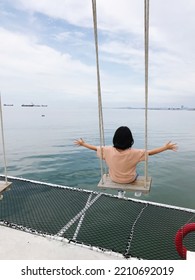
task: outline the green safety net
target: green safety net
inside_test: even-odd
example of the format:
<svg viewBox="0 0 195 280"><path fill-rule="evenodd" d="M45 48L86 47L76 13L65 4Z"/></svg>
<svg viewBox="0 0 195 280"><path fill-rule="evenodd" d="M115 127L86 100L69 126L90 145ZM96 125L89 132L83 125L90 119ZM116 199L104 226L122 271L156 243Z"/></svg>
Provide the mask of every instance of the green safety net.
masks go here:
<svg viewBox="0 0 195 280"><path fill-rule="evenodd" d="M126 258L134 257L142 259L155 260L174 260L181 259L175 248L174 238L178 230L188 222L195 222L195 211L180 208L176 208L144 201L138 201L128 198L120 198L103 193L54 185L11 177L7 179L12 182L11 190L3 193L4 197L0 202L0 217L1 225L9 226L43 235L48 235L65 238L72 242L80 243L92 247L96 247L104 251L110 251L120 253ZM195 232L190 232L183 241L184 246L191 251L195 251Z"/></svg>

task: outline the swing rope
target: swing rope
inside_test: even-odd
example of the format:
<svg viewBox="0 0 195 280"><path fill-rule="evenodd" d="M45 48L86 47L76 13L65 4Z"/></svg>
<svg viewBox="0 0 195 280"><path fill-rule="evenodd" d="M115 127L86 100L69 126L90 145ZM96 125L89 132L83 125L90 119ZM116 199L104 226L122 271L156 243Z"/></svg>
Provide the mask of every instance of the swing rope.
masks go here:
<svg viewBox="0 0 195 280"><path fill-rule="evenodd" d="M147 187L148 173L148 157L147 153L148 147L148 77L149 45L149 0L145 0L144 5L144 19L145 51L145 162L144 175L145 179L144 180L144 185L146 189ZM101 94L100 75L99 66L98 45L97 20L96 4L96 0L92 0L93 19L94 29L95 46L96 56L96 66L97 76L98 98L98 102L99 124L100 145L101 153L100 163L101 173L101 177L103 181L103 179L104 170L103 165L103 153L102 148L105 144L104 131L103 117L102 102Z"/></svg>
<svg viewBox="0 0 195 280"><path fill-rule="evenodd" d="M97 79L98 97L98 106L99 124L99 129L100 147L101 155L100 162L101 174L101 178L103 178L104 171L103 160L103 151L102 147L105 146L104 128L103 117L102 103L101 90L100 78L99 63L99 57L98 52L99 54L98 47L98 41L97 22L96 1L97 0L92 0L93 19L94 31L95 44L96 60L96 65Z"/></svg>
<svg viewBox="0 0 195 280"><path fill-rule="evenodd" d="M144 5L144 21L145 33L144 31L145 37L145 167L144 171L145 183L145 188L147 183L148 177L148 156L147 152L148 148L148 73L149 55L149 0L145 0Z"/></svg>

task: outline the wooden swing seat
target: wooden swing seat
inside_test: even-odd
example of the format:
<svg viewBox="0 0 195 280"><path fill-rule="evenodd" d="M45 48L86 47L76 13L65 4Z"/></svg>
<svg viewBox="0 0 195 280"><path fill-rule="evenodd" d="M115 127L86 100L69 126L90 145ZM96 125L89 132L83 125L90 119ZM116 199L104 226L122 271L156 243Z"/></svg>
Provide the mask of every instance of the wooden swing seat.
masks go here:
<svg viewBox="0 0 195 280"><path fill-rule="evenodd" d="M98 187L102 189L114 189L120 191L127 191L140 192L146 194L150 192L151 185L152 179L153 178L149 177L148 178L145 186L145 177L143 176L138 176L136 180L134 182L126 184L118 183L113 182L108 174L104 174L99 183L98 182Z"/></svg>
<svg viewBox="0 0 195 280"><path fill-rule="evenodd" d="M12 183L10 182L0 181L0 196L2 196L2 193L8 189L9 189L9 188Z"/></svg>

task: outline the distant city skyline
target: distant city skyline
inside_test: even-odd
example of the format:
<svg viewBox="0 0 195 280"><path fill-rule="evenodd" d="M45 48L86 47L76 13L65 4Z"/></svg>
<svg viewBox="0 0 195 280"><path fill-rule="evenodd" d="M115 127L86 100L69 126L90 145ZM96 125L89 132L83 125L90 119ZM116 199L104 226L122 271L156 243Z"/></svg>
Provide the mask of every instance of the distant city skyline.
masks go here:
<svg viewBox="0 0 195 280"><path fill-rule="evenodd" d="M182 105L179 107L168 107L170 106L166 107L148 107L148 110L195 110L195 107L186 107ZM48 107L48 105L46 104L39 104L30 103L26 104L22 104L17 106L26 107ZM106 108L123 109L141 109L145 110L147 108L143 107L130 107L126 106L122 107L122 106L120 107L104 107ZM3 106L13 107L14 105L13 103L9 104L5 104L7 103L3 104Z"/></svg>

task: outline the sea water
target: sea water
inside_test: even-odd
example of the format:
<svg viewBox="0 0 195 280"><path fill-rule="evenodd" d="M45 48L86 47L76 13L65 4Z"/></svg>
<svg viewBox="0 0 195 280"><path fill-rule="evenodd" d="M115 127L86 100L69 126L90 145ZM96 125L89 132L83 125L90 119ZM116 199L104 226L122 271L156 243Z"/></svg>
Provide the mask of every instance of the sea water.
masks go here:
<svg viewBox="0 0 195 280"><path fill-rule="evenodd" d="M8 175L50 183L79 188L90 190L99 191L97 185L100 179L100 163L94 151L88 150L82 147L75 147L74 140L81 137L86 141L95 145L99 145L99 134L98 113L96 108L58 108L54 106L42 107L26 107L14 106L12 107L3 107L3 116L5 147ZM179 148L177 152L169 151L149 157L148 170L149 176L152 176L152 185L151 192L147 195L142 195L140 199L195 209L195 131L194 127L195 111L183 110L148 110L148 148L151 149L161 146L170 140L177 143ZM134 148L144 148L144 110L140 109L104 108L104 129L106 145L112 145L112 138L115 131L119 126L125 125L131 128L134 138ZM3 148L1 144L1 151L0 172L4 175ZM138 174L144 175L144 163L140 163L138 167ZM134 193L127 192L126 196L134 198ZM104 191L109 193L116 194L116 191Z"/></svg>

